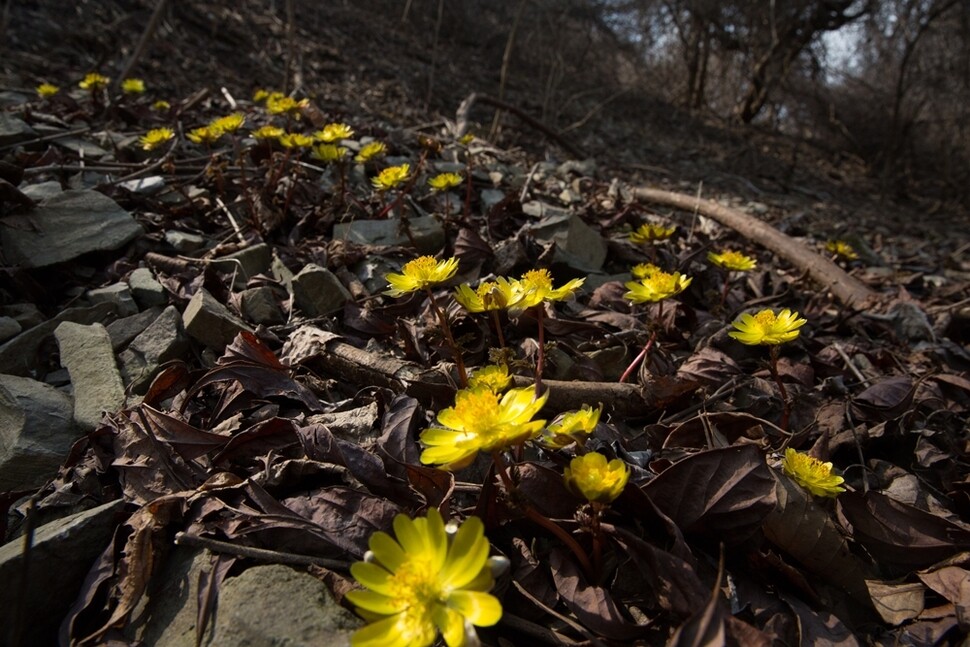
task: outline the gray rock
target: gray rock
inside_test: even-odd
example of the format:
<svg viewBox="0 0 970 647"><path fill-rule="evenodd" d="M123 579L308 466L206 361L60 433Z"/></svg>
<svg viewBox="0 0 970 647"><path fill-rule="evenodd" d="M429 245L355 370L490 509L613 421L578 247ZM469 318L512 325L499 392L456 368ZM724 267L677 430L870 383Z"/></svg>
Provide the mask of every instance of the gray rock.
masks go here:
<svg viewBox="0 0 970 647"><path fill-rule="evenodd" d="M168 306L155 321L133 340L129 346L119 357L125 384L130 385L133 393L140 394L146 392L152 381L157 375L162 364L183 355L188 349L188 340L183 329L181 316L175 306Z"/></svg>
<svg viewBox="0 0 970 647"><path fill-rule="evenodd" d="M276 647L306 645L326 645L341 647L350 645L350 635L363 623L355 615L337 604L324 584L311 575L283 565L262 565L251 567L238 576L225 580L220 590L216 609L202 642L205 647ZM154 647L193 647L195 643L199 573L211 570L208 557L202 552L192 553L179 547L158 579L159 586L150 588L148 605L142 614L136 614L135 626L128 629L129 638L137 638Z"/></svg>
<svg viewBox="0 0 970 647"><path fill-rule="evenodd" d="M18 303L0 307L0 315L12 317L20 325L22 330L29 329L46 321L46 318L34 303Z"/></svg>
<svg viewBox="0 0 970 647"><path fill-rule="evenodd" d="M284 285L288 292L292 292L292 281L295 275L282 261L274 252L270 270L273 277Z"/></svg>
<svg viewBox="0 0 970 647"><path fill-rule="evenodd" d="M339 311L353 297L347 289L334 274L327 269L314 264L308 264L293 278L292 285L294 299L299 308L310 317L322 316Z"/></svg>
<svg viewBox="0 0 970 647"><path fill-rule="evenodd" d="M285 323L286 319L276 299L275 292L270 286L261 286L255 288L247 289L240 293L240 308L244 316L253 323L267 325L277 325Z"/></svg>
<svg viewBox="0 0 970 647"><path fill-rule="evenodd" d="M517 238L506 238L499 242L495 247L493 261L493 270L495 274L500 276L509 275L517 265L526 264L529 259L525 248L522 242Z"/></svg>
<svg viewBox="0 0 970 647"><path fill-rule="evenodd" d="M235 272L234 286L243 287L250 278L258 274L268 272L273 258L272 248L263 242L211 261L211 266L220 272L231 274Z"/></svg>
<svg viewBox="0 0 970 647"><path fill-rule="evenodd" d="M166 242L178 251L182 253L189 253L202 248L205 244L205 239L200 235L179 231L171 230L165 232L165 238Z"/></svg>
<svg viewBox="0 0 970 647"><path fill-rule="evenodd" d="M89 190L74 190L63 192L41 201L29 216L33 227L29 229L6 227L0 229L0 243L8 263L28 268L43 267L70 260L89 252L119 249L142 233L142 229L130 214L109 198L98 192Z"/></svg>
<svg viewBox="0 0 970 647"><path fill-rule="evenodd" d="M55 196L64 192L59 181L48 181L30 185L21 189L24 194L36 201L40 201Z"/></svg>
<svg viewBox="0 0 970 647"><path fill-rule="evenodd" d="M5 146L30 139L36 136L36 132L24 121L9 114L4 112L0 112L0 147Z"/></svg>
<svg viewBox="0 0 970 647"><path fill-rule="evenodd" d="M401 221L395 217L384 220L358 220L348 223L339 223L334 226L333 239L344 240L361 244L388 246L410 246L410 240L401 228ZM433 215L408 219L410 230L418 252L424 254L435 254L444 246L445 236L442 224Z"/></svg>
<svg viewBox="0 0 970 647"><path fill-rule="evenodd" d="M124 387L114 357L109 335L103 324L82 325L65 321L56 328L55 335L59 346L61 365L67 369L71 377L74 400L74 420L79 429L86 431L95 429L100 423L104 412L114 413L124 405L125 397Z"/></svg>
<svg viewBox="0 0 970 647"><path fill-rule="evenodd" d="M563 163L556 169L556 173L564 178L571 173L577 174L581 176L592 176L596 170L596 161L593 159L588 159L584 160L570 160Z"/></svg>
<svg viewBox="0 0 970 647"><path fill-rule="evenodd" d="M342 438L359 442L368 439L375 439L382 432L377 424L380 414L376 401L370 404L347 411L334 412L312 415L307 418L308 423L326 425L334 435Z"/></svg>
<svg viewBox="0 0 970 647"><path fill-rule="evenodd" d="M53 144L85 158L90 159L99 159L109 154L108 150L83 137L60 137L53 141Z"/></svg>
<svg viewBox="0 0 970 647"><path fill-rule="evenodd" d="M490 188L482 190L480 196L482 208L486 212L490 211L492 207L499 203L506 198L506 194L504 191Z"/></svg>
<svg viewBox="0 0 970 647"><path fill-rule="evenodd" d="M9 375L0 375L0 491L28 489L39 487L54 474L77 436L73 418L73 404L70 397L53 387L31 379Z"/></svg>
<svg viewBox="0 0 970 647"><path fill-rule="evenodd" d="M67 613L78 594L90 568L109 543L117 525L123 518L123 501L116 500L44 525L36 530L30 554L30 576L24 591L14 584L20 581L23 570L22 540L14 540L0 547L0 580L9 584L0 588L0 624L4 633L13 628L18 616L23 611L23 633L20 645L55 645L60 621ZM0 641L5 641L9 636L2 635Z"/></svg>
<svg viewBox="0 0 970 647"><path fill-rule="evenodd" d="M113 303L116 307L117 314L124 317L136 314L139 310L138 306L133 298L131 290L127 284L120 282L101 288L89 290L86 294L89 301L94 304L103 303Z"/></svg>
<svg viewBox="0 0 970 647"><path fill-rule="evenodd" d="M204 289L200 289L189 302L183 314L183 323L185 331L192 337L215 351L221 352L235 337L240 332L245 331L254 332L251 327L233 314Z"/></svg>
<svg viewBox="0 0 970 647"><path fill-rule="evenodd" d="M32 97L20 92L7 90L0 91L0 108L6 108L21 105L29 101Z"/></svg>
<svg viewBox="0 0 970 647"><path fill-rule="evenodd" d="M6 316L0 316L0 342L5 341L19 334L22 330L21 324L17 320L12 317Z"/></svg>
<svg viewBox="0 0 970 647"><path fill-rule="evenodd" d="M538 218L565 218L574 215L572 211L568 209L533 200L522 204L522 212L527 215Z"/></svg>
<svg viewBox="0 0 970 647"><path fill-rule="evenodd" d="M167 304L167 295L165 289L155 278L151 270L146 268L138 268L131 273L128 279L128 284L130 288L132 296L137 304L142 307L147 307Z"/></svg>
<svg viewBox="0 0 970 647"><path fill-rule="evenodd" d="M123 182L118 184L119 187L137 194L148 195L154 195L166 187L165 182L162 176L155 175Z"/></svg>
<svg viewBox="0 0 970 647"><path fill-rule="evenodd" d="M161 307L153 307L131 316L122 318L107 324L106 328L111 341L112 349L117 352L124 348L158 318L162 311Z"/></svg>
<svg viewBox="0 0 970 647"><path fill-rule="evenodd" d="M555 242L556 248L552 263L563 263L571 267L584 272L598 271L602 267L607 255L607 244L601 235L586 224L576 214L564 214L542 218L540 222L530 227L536 239L545 242Z"/></svg>
<svg viewBox="0 0 970 647"><path fill-rule="evenodd" d="M71 308L60 312L55 317L25 331L0 346L0 373L16 375L26 375L38 365L37 354L40 347L46 338L50 336L61 322L68 321L83 324L102 322L117 311L115 304L106 302L83 308Z"/></svg>

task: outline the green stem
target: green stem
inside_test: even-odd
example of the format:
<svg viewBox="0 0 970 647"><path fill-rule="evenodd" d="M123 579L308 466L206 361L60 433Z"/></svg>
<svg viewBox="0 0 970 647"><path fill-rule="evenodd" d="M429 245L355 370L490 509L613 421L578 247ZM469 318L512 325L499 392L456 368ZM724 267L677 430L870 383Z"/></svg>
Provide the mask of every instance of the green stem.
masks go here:
<svg viewBox="0 0 970 647"><path fill-rule="evenodd" d="M468 384L468 377L461 353L454 339L446 316L444 312L440 307L430 287L425 287L426 291L430 300L431 305L440 323L446 342L452 351L459 375L460 384L460 388L466 388Z"/></svg>

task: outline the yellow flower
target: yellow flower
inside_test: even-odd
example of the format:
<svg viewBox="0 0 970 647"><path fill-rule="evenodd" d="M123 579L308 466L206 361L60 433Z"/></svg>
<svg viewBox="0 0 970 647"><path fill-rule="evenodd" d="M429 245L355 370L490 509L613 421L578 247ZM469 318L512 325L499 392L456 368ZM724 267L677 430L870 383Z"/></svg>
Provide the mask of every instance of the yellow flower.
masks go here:
<svg viewBox="0 0 970 647"><path fill-rule="evenodd" d="M241 113L236 112L210 121L209 127L217 130L223 133L233 133L244 125L245 121L245 116Z"/></svg>
<svg viewBox="0 0 970 647"><path fill-rule="evenodd" d="M646 243L651 243L665 240L671 237L675 231L675 226L667 227L657 224L647 223L642 225L636 230L631 233L629 238L631 242L639 244Z"/></svg>
<svg viewBox="0 0 970 647"><path fill-rule="evenodd" d="M171 104L165 100L159 99L154 102L151 106L152 110L159 111L169 110L171 108Z"/></svg>
<svg viewBox="0 0 970 647"><path fill-rule="evenodd" d="M757 264L756 260L739 252L731 250L729 250L719 253L709 252L707 256L708 260L715 265L729 271L749 271L755 268Z"/></svg>
<svg viewBox="0 0 970 647"><path fill-rule="evenodd" d="M186 134L186 136L189 140L197 144L203 144L210 145L219 139L223 133L219 130L210 126L204 126L193 129Z"/></svg>
<svg viewBox="0 0 970 647"><path fill-rule="evenodd" d="M547 427L540 439L541 444L555 448L562 448L574 442L578 436L588 436L594 431L602 412L602 405L595 409L584 403L581 409L567 412L559 415Z"/></svg>
<svg viewBox="0 0 970 647"><path fill-rule="evenodd" d="M348 148L338 146L334 144L324 144L314 146L311 156L316 159L328 163L336 162L347 156Z"/></svg>
<svg viewBox="0 0 970 647"><path fill-rule="evenodd" d="M470 312L481 312L504 309L516 306L525 294L522 284L518 281L500 277L494 282L486 281L479 284L477 290L472 290L468 284L460 284L456 290L455 298L457 302Z"/></svg>
<svg viewBox="0 0 970 647"><path fill-rule="evenodd" d="M747 345L775 345L794 340L799 334L799 328L805 324L807 320L798 318L798 313L785 308L777 315L770 309L765 309L754 315L744 313L732 324L736 330L728 333L729 336Z"/></svg>
<svg viewBox="0 0 970 647"><path fill-rule="evenodd" d="M410 165L406 163L401 165L388 167L382 170L372 181L373 186L379 191L383 191L391 189L403 183L408 180L410 169Z"/></svg>
<svg viewBox="0 0 970 647"><path fill-rule="evenodd" d="M638 280L643 280L656 273L661 272L661 268L651 263L643 263L635 265L631 270L631 273L634 278Z"/></svg>
<svg viewBox="0 0 970 647"><path fill-rule="evenodd" d="M79 87L82 89L95 91L106 87L109 82L109 78L96 72L91 72L86 75L83 80L79 82Z"/></svg>
<svg viewBox="0 0 970 647"><path fill-rule="evenodd" d="M173 139L175 134L173 130L167 127L163 127L150 130L143 136L139 140L144 150L148 151L153 150L164 143Z"/></svg>
<svg viewBox="0 0 970 647"><path fill-rule="evenodd" d="M307 148L312 146L314 141L312 137L301 133L284 133L278 137L279 143L285 148Z"/></svg>
<svg viewBox="0 0 970 647"><path fill-rule="evenodd" d="M344 139L348 139L352 137L354 133L353 129L349 125L342 123L332 123L325 125L323 129L315 133L314 136L317 140L326 143L333 143Z"/></svg>
<svg viewBox="0 0 970 647"><path fill-rule="evenodd" d="M285 131L279 127L271 125L265 125L251 132L254 138L258 140L278 139L285 134Z"/></svg>
<svg viewBox="0 0 970 647"><path fill-rule="evenodd" d="M822 462L818 459L797 451L790 447L786 449L782 465L784 472L812 494L821 497L834 497L845 490L841 485L845 480L840 476L832 475L832 462Z"/></svg>
<svg viewBox="0 0 970 647"><path fill-rule="evenodd" d="M363 146L355 157L355 161L359 163L365 163L372 159L385 155L387 151L386 145L382 142L374 141Z"/></svg>
<svg viewBox="0 0 970 647"><path fill-rule="evenodd" d="M426 447L420 457L421 463L438 465L447 470L459 469L469 464L479 451L500 450L532 438L539 433L545 424L545 420L531 420L544 405L548 397L548 391L536 400L533 386L510 390L502 396L485 388L460 390L456 395L455 406L438 412L437 421L441 426L428 428L420 434L420 440Z"/></svg>
<svg viewBox="0 0 970 647"><path fill-rule="evenodd" d="M145 92L146 88L144 81L142 79L134 78L127 78L122 81L121 86L123 93L128 94L141 94Z"/></svg>
<svg viewBox="0 0 970 647"><path fill-rule="evenodd" d="M254 91L253 97L253 101L258 103L263 101L269 98L270 92L265 89L259 88Z"/></svg>
<svg viewBox="0 0 970 647"><path fill-rule="evenodd" d="M352 647L427 647L434 643L440 630L448 647L455 647L478 643L473 626L493 626L503 615L500 601L488 592L494 584L489 557L490 546L480 519L471 516L455 530L452 524L446 527L440 514L435 508L430 508L427 517L412 520L400 513L393 522L396 539L383 531L371 536L366 561L353 563L350 570L353 577L368 590L349 591L345 597L356 606L359 614L370 623L354 633L351 638Z"/></svg>
<svg viewBox="0 0 970 647"><path fill-rule="evenodd" d="M469 377L468 384L468 389L484 388L495 393L500 393L508 387L511 381L507 366L503 365L487 365L478 369Z"/></svg>
<svg viewBox="0 0 970 647"><path fill-rule="evenodd" d="M404 264L401 274L389 273L385 276L391 289L384 292L385 295L396 297L414 291L424 289L428 287L449 280L458 270L458 260L454 257L441 261L436 260L433 256L422 256Z"/></svg>
<svg viewBox="0 0 970 647"><path fill-rule="evenodd" d="M48 83L42 83L36 87L36 91L38 95L42 98L49 98L55 95L59 92L59 87L55 85Z"/></svg>
<svg viewBox="0 0 970 647"><path fill-rule="evenodd" d="M267 111L271 114L287 114L295 117L299 117L303 108L305 108L310 104L308 99L297 100L279 93L274 92L267 97L266 102Z"/></svg>
<svg viewBox="0 0 970 647"><path fill-rule="evenodd" d="M629 469L622 460L617 459L607 462L606 457L600 453L593 452L572 459L569 466L564 469L564 481L567 487L577 495L585 498L592 503L608 504L617 498L622 492L629 478Z"/></svg>
<svg viewBox="0 0 970 647"><path fill-rule="evenodd" d="M826 242L825 247L826 251L830 252L849 260L854 260L858 259L858 255L854 250L851 245L841 240L830 240Z"/></svg>
<svg viewBox="0 0 970 647"><path fill-rule="evenodd" d="M572 279L559 288L552 288L552 276L547 269L528 270L522 277L520 283L524 294L519 304L515 306L514 310L523 310L543 302L559 301L569 298L584 283L585 279Z"/></svg>
<svg viewBox="0 0 970 647"><path fill-rule="evenodd" d="M676 295L688 287L692 281L692 277L687 277L678 272L674 273L668 273L658 269L639 281L632 281L624 284L629 289L623 296L634 303L653 302L658 302Z"/></svg>
<svg viewBox="0 0 970 647"><path fill-rule="evenodd" d="M472 142L475 138L475 135L472 133L467 133L458 139L458 143L464 146L466 146Z"/></svg>
<svg viewBox="0 0 970 647"><path fill-rule="evenodd" d="M429 179L428 183L435 192L440 192L449 190L460 185L462 181L462 176L456 173L446 172L437 175Z"/></svg>

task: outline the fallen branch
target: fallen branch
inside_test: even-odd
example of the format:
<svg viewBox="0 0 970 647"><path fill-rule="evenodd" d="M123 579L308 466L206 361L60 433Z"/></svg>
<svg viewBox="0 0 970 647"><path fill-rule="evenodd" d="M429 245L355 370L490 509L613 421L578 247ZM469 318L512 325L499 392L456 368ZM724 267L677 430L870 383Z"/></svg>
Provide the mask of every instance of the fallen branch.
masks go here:
<svg viewBox="0 0 970 647"><path fill-rule="evenodd" d="M632 191L635 198L692 212L696 211L736 231L746 238L763 246L805 273L833 294L842 304L860 306L864 301L875 299L876 293L861 282L848 274L837 265L766 223L737 210L721 205L710 199L703 200L693 196L664 190L636 186Z"/></svg>
<svg viewBox="0 0 970 647"><path fill-rule="evenodd" d="M426 406L441 406L453 402L456 390L455 381L449 370L450 364L427 368L406 361L360 349L342 340L339 335L311 326L303 326L292 333L282 350L283 361L292 365L307 364L328 374L339 376L342 383L366 386L379 386L410 395ZM584 404L596 405L601 402L606 410L616 415L636 417L646 415L655 409L654 397L639 386L621 383L544 380L543 384L549 391L549 398L543 411L544 416L579 408ZM534 384L531 379L515 375L513 379L517 388Z"/></svg>

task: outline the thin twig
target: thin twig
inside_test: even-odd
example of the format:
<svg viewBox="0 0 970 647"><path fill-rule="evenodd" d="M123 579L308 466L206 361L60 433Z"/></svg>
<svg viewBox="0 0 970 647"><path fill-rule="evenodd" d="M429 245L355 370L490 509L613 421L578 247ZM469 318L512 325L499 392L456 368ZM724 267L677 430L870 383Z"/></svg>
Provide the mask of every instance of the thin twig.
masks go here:
<svg viewBox="0 0 970 647"><path fill-rule="evenodd" d="M314 565L345 572L349 570L350 562L325 558L239 545L183 532L177 532L175 538L175 544L205 548L213 552L228 554L267 562L306 566Z"/></svg>
<svg viewBox="0 0 970 647"><path fill-rule="evenodd" d="M871 381L862 374L848 355L838 342L834 342L833 346L836 351L843 360L847 367L861 384L866 385Z"/></svg>

